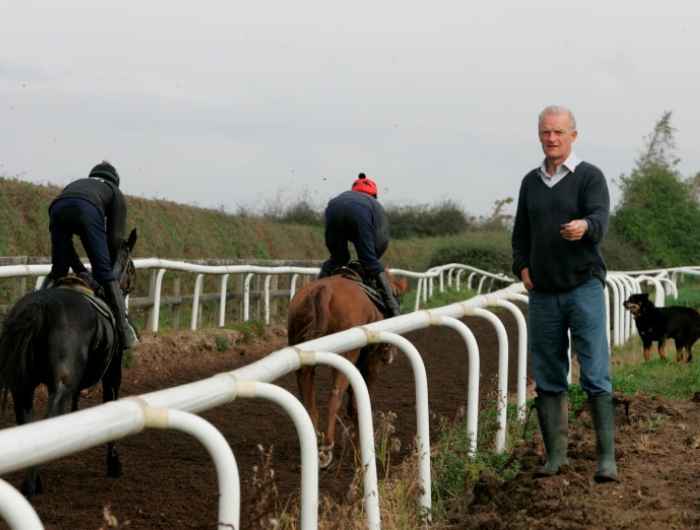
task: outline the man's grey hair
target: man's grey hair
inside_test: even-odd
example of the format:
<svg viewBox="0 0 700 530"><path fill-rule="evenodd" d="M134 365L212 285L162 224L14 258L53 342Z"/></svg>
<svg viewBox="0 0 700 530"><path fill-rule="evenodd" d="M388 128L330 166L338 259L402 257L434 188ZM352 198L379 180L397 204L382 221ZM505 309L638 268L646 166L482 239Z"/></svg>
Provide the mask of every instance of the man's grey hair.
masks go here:
<svg viewBox="0 0 700 530"><path fill-rule="evenodd" d="M557 105L551 105L543 109L539 115L538 122L538 129L541 124L543 120L546 115L550 115L567 114L570 120L571 126L571 130L576 131L576 121L572 111L566 107Z"/></svg>

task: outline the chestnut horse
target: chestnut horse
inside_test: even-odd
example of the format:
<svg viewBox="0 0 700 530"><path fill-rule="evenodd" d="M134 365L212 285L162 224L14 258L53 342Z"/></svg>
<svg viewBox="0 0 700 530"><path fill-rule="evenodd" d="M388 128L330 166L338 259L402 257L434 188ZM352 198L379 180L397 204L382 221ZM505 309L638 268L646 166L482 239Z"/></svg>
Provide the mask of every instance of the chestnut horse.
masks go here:
<svg viewBox="0 0 700 530"><path fill-rule="evenodd" d="M339 275L335 275L311 282L299 290L290 303L288 315L288 344L293 345L383 319L383 315L371 300L357 281ZM350 383L344 375L333 368L333 385L328 405L327 425L322 443L319 449L320 467L325 468L332 462L336 423L344 395ZM387 357L387 345L369 345L361 349L357 349L344 353L345 357L359 368L370 390L375 380L380 362L391 362ZM297 373L297 381L302 400L317 431L319 427L319 412L316 402L316 395L314 379L316 366L303 366ZM397 280L389 277L395 294L401 294L407 290L408 284L406 279ZM347 406L352 416L354 411L354 404L351 395Z"/></svg>

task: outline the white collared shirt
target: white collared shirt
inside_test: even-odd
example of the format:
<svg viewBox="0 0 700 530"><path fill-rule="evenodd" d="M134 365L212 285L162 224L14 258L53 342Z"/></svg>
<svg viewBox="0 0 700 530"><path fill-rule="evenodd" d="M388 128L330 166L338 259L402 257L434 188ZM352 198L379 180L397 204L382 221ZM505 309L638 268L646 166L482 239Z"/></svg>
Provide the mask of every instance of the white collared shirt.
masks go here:
<svg viewBox="0 0 700 530"><path fill-rule="evenodd" d="M576 167L580 162L576 154L572 151L569 156L561 165L556 168L554 175L549 175L546 170L546 158L542 163L539 169L540 176L545 185L551 188L564 178L567 175L574 172Z"/></svg>

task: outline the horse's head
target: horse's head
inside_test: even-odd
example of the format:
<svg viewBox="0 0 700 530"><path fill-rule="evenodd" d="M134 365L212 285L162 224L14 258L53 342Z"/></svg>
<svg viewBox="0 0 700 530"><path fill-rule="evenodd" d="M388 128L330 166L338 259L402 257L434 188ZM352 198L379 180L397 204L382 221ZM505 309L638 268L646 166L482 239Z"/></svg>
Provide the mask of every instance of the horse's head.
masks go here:
<svg viewBox="0 0 700 530"><path fill-rule="evenodd" d="M133 281L135 274L135 267L131 255L137 239L137 230L134 228L131 232L128 239L121 242L120 246L117 252L114 268L115 275L118 279L121 290L126 296L131 290Z"/></svg>
<svg viewBox="0 0 700 530"><path fill-rule="evenodd" d="M391 274L386 267L386 273L392 288L392 291L395 297L400 298L403 294L407 292L409 288L409 284L407 278L403 277L398 277Z"/></svg>

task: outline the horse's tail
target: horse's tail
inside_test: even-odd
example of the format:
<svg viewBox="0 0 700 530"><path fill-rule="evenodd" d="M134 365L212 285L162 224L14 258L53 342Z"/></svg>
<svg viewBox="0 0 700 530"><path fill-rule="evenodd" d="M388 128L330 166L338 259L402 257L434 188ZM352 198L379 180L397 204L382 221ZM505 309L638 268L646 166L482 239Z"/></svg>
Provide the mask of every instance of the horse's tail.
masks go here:
<svg viewBox="0 0 700 530"><path fill-rule="evenodd" d="M289 315L288 332L288 336L289 344L296 344L317 338L327 334L329 323L331 290L326 284L316 284L299 303Z"/></svg>
<svg viewBox="0 0 700 530"><path fill-rule="evenodd" d="M30 370L34 360L36 339L43 333L44 317L43 304L30 293L23 298L13 307L4 320L0 337L0 391L2 395L2 405L5 405L8 391L24 385L30 375Z"/></svg>

